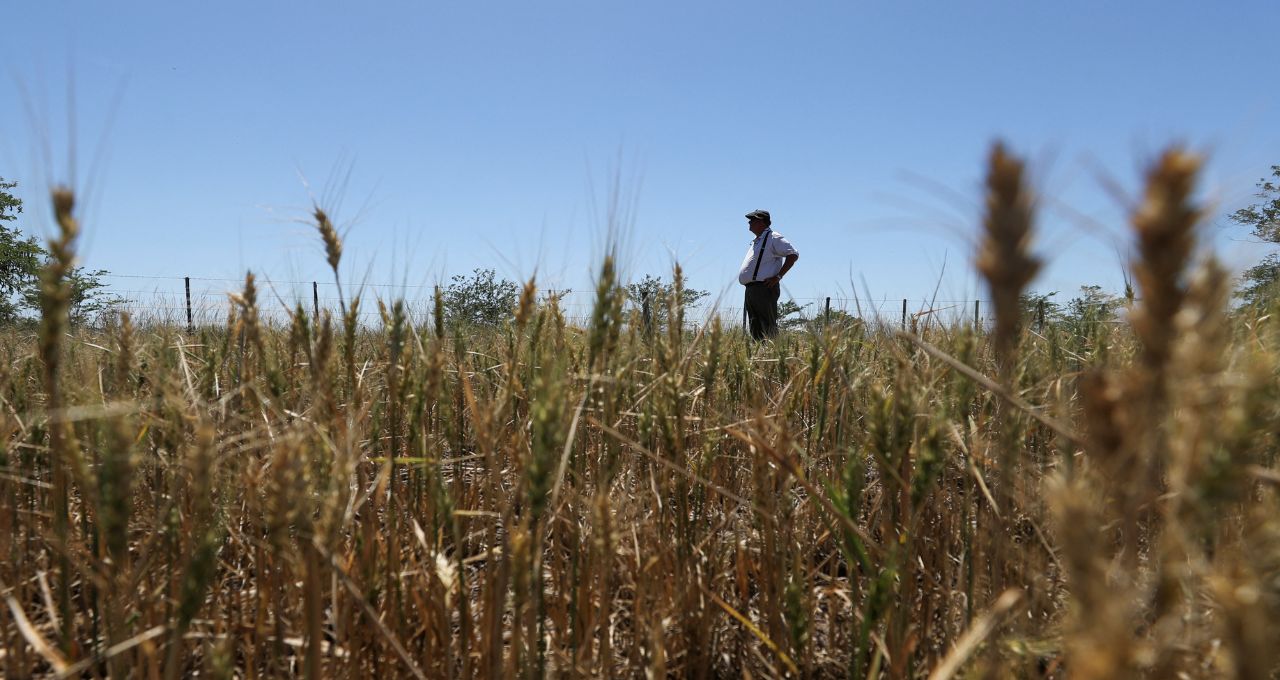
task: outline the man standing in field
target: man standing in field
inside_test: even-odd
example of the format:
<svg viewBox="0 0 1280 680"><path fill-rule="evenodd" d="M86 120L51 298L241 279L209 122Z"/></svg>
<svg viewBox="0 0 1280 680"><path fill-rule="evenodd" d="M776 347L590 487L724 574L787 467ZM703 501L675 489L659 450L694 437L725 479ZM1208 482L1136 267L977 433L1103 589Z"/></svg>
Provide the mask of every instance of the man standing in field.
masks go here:
<svg viewBox="0 0 1280 680"><path fill-rule="evenodd" d="M764 210L756 210L746 214L749 230L755 235L740 269L739 282L745 286L745 309L752 338L759 341L777 334L778 302L780 294L780 282L798 259L798 251L786 238L772 230L770 213Z"/></svg>

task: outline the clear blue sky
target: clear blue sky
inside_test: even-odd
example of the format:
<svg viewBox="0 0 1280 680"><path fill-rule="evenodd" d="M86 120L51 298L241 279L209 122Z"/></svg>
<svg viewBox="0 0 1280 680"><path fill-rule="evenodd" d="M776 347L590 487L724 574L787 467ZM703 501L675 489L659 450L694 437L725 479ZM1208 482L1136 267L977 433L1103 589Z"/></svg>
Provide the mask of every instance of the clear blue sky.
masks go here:
<svg viewBox="0 0 1280 680"><path fill-rule="evenodd" d="M1232 267L1248 265L1267 251L1226 228L1222 215L1250 201L1254 183L1280 160L1280 91L1275 86L1275 38L1280 2L741 2L162 2L78 3L52 0L9 4L0 47L0 176L17 181L29 208L18 226L35 234L48 230L44 194L50 181L72 179L86 194L84 264L120 274L238 279L246 268L279 280L327 280L319 238L301 221L314 194L347 231L347 279L427 285L482 266L519 280L538 270L542 287L586 289L605 243L604 213L616 177L624 202L626 272L667 274L675 257L693 284L739 304L735 273L750 237L742 214L763 207L802 253L783 295L928 299L986 297L970 267L984 157L996 137L1030 158L1044 201L1038 247L1050 263L1034 287L1068 296L1088 282L1119 291L1126 245L1125 204L1137 194L1141 169L1167 142L1182 141L1209 154L1203 197L1214 209L1206 235ZM112 279L120 290L173 290L172 280ZM220 290L233 285L210 280L200 288Z"/></svg>

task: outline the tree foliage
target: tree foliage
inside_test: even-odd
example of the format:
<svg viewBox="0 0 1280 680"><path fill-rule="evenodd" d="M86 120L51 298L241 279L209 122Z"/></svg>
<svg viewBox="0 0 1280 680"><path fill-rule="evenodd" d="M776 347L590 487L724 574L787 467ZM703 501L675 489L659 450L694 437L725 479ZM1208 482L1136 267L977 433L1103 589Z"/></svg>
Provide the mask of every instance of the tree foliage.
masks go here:
<svg viewBox="0 0 1280 680"><path fill-rule="evenodd" d="M0 222L5 222L14 220L18 214L22 213L22 200L8 192L17 187L17 181L12 181L6 182L3 177L0 177Z"/></svg>
<svg viewBox="0 0 1280 680"><path fill-rule="evenodd" d="M1065 316L1063 306L1051 298L1057 295L1058 291L1044 293L1032 291L1020 295L1020 307L1023 319L1028 323L1040 326L1043 320L1044 324L1059 322L1063 320Z"/></svg>
<svg viewBox="0 0 1280 680"><path fill-rule="evenodd" d="M469 275L454 275L452 281L442 293L446 318L453 323L472 324L494 326L511 317L519 294L519 286L510 280L498 278L494 269L477 268Z"/></svg>
<svg viewBox="0 0 1280 680"><path fill-rule="evenodd" d="M1229 219L1238 225L1250 228L1251 235L1267 243L1280 244L1280 165L1272 165L1270 178L1264 178L1258 182L1257 203L1233 212ZM1275 254L1270 254L1260 263L1246 270L1242 275L1236 296L1247 304L1262 304L1275 299L1280 289L1280 258Z"/></svg>
<svg viewBox="0 0 1280 680"><path fill-rule="evenodd" d="M667 322L669 303L675 294L674 283L666 282L660 277L645 275L641 281L631 283L626 286L626 298L639 311L646 322L660 327ZM699 301L709 295L708 291L685 287L681 287L679 304L682 309L688 309L697 305Z"/></svg>
<svg viewBox="0 0 1280 680"><path fill-rule="evenodd" d="M1239 287L1235 293L1236 297L1248 305L1262 305L1277 298L1277 289L1280 285L1280 256L1274 253L1267 256L1259 263L1247 269L1241 274Z"/></svg>
<svg viewBox="0 0 1280 680"><path fill-rule="evenodd" d="M1079 294L1063 304L1052 299L1058 292L1029 292L1022 295L1020 302L1023 317L1028 326L1038 331L1051 326L1056 326L1074 336L1086 338L1096 338L1103 330L1104 325L1119 321L1126 304L1130 301L1128 288L1124 297L1107 292L1099 285L1080 286Z"/></svg>
<svg viewBox="0 0 1280 680"><path fill-rule="evenodd" d="M813 303L798 304L793 298L778 303L778 324L780 328L790 330L802 330L812 332L818 332L825 328L854 329L864 325L864 321L842 309L823 309L807 315L804 311L813 305Z"/></svg>
<svg viewBox="0 0 1280 680"><path fill-rule="evenodd" d="M786 328L798 328L813 332L821 332L828 329L843 332L850 332L864 327L865 323L862 319L842 309L825 309L816 313L810 318L801 317L780 321L780 325Z"/></svg>
<svg viewBox="0 0 1280 680"><path fill-rule="evenodd" d="M778 304L778 324L780 328L787 329L793 329L800 328L806 325L810 320L803 315L804 309L810 306L811 302L801 305L791 298Z"/></svg>
<svg viewBox="0 0 1280 680"><path fill-rule="evenodd" d="M22 211L22 201L9 192L17 186L16 182L7 182L0 178L0 323L10 323L16 319L26 304L26 293L36 287L39 268L44 252L34 238L23 238L21 232L4 224L14 221Z"/></svg>
<svg viewBox="0 0 1280 680"><path fill-rule="evenodd" d="M0 324L12 323L21 318L24 312L39 309L39 272L49 258L49 254L34 237L24 237L20 231L5 224L14 221L22 211L22 200L9 192L18 184L0 177ZM110 293L101 278L109 272L105 270L88 270L77 266L67 276L72 290L69 313L71 324L87 323L123 304L123 299Z"/></svg>
<svg viewBox="0 0 1280 680"><path fill-rule="evenodd" d="M109 292L106 285L100 278L110 273L106 270L87 270L83 267L75 267L67 275L66 280L70 288L70 297L68 301L68 317L72 325L90 323L101 318L105 314L112 314L127 302L119 296ZM32 310L40 308L38 282L23 292L23 306Z"/></svg>
<svg viewBox="0 0 1280 680"><path fill-rule="evenodd" d="M1265 178L1259 181L1257 185L1259 191L1256 196L1261 202L1238 210L1231 215L1230 219L1240 225L1250 227L1254 236L1269 243L1280 243L1280 165L1273 165L1271 179Z"/></svg>
<svg viewBox="0 0 1280 680"><path fill-rule="evenodd" d="M1081 286L1081 294L1067 303L1063 316L1065 321L1086 324L1101 322L1110 322L1115 320L1124 303L1123 299L1105 291L1098 285Z"/></svg>

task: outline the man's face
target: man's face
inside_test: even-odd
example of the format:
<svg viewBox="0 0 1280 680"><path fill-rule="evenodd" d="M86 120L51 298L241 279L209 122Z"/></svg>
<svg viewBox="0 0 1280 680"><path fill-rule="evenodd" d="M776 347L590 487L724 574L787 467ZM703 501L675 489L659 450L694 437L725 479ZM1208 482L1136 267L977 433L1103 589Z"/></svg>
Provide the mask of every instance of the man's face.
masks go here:
<svg viewBox="0 0 1280 680"><path fill-rule="evenodd" d="M767 222L760 218L748 218L748 229L754 234L758 236L769 226Z"/></svg>

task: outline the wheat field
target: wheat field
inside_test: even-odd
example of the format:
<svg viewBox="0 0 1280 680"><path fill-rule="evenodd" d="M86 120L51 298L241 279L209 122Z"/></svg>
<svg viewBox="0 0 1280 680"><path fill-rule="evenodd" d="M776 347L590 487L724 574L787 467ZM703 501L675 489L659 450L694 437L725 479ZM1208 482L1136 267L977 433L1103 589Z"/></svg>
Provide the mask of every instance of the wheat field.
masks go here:
<svg viewBox="0 0 1280 680"><path fill-rule="evenodd" d="M1031 250L1037 202L1018 159L997 145L991 154L976 264L995 301L993 325L918 323L904 330L870 323L821 324L759 344L717 321L693 330L673 303L662 327L645 326L628 310L612 258L601 261L591 323L575 326L528 281L508 323L496 328L449 324L438 295L433 319L415 325L399 300L380 300L347 288L340 312L315 318L299 306L284 326L264 322L252 274L228 303L225 323L186 327L120 318L102 330L68 328L65 281L80 228L71 190L51 196L59 228L44 277L40 328L0 330L0 665L6 677L266 678L815 677L882 678L1272 678L1280 665L1280 533L1276 322L1265 309L1232 309L1229 276L1197 246L1196 157L1173 148L1152 163L1133 219L1135 294L1123 322L1028 323L1023 297L1042 263ZM339 272L343 244L325 211L313 215L331 269ZM374 307L382 322L357 324L359 310Z"/></svg>

